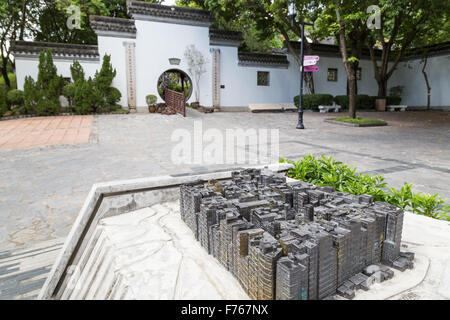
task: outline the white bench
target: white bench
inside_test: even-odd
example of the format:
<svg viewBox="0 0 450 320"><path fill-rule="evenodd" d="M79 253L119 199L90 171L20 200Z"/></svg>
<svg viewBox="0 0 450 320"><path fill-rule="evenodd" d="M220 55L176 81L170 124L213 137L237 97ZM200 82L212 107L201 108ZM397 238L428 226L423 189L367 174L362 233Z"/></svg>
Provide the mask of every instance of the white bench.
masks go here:
<svg viewBox="0 0 450 320"><path fill-rule="evenodd" d="M339 105L324 106L320 105L319 107L320 113L327 113L331 110L333 110L335 112L339 112L341 108L341 106Z"/></svg>
<svg viewBox="0 0 450 320"><path fill-rule="evenodd" d="M391 112L396 111L394 110L398 109L402 112L406 111L406 110L408 106L404 105L391 105L387 106L387 109Z"/></svg>

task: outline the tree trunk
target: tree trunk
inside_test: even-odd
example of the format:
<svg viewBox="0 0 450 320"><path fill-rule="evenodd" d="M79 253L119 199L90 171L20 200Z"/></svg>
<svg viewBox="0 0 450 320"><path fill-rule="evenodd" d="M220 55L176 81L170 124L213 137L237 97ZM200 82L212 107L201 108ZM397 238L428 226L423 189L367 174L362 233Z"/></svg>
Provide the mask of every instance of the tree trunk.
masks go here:
<svg viewBox="0 0 450 320"><path fill-rule="evenodd" d="M304 75L304 79L306 86L306 90L307 94L314 94L315 92L314 84L313 73L311 72L305 72Z"/></svg>
<svg viewBox="0 0 450 320"><path fill-rule="evenodd" d="M8 60L7 57L2 57L2 65L1 72L3 77L5 81L6 86L9 88L11 88L11 84L8 76L7 65Z"/></svg>
<svg viewBox="0 0 450 320"><path fill-rule="evenodd" d="M352 118L356 118L356 80L355 73L353 69L354 68L349 67L350 74L348 75L349 83L349 116Z"/></svg>
<svg viewBox="0 0 450 320"><path fill-rule="evenodd" d="M430 110L431 106L431 89L429 81L428 76L425 70L427 65L428 58L428 54L427 53L424 59L424 64L422 70L425 80L427 89L427 110Z"/></svg>
<svg viewBox="0 0 450 320"><path fill-rule="evenodd" d="M381 97L386 97L387 95L387 79L384 78L382 74L381 76L381 79L378 81L377 79L378 87L378 96Z"/></svg>

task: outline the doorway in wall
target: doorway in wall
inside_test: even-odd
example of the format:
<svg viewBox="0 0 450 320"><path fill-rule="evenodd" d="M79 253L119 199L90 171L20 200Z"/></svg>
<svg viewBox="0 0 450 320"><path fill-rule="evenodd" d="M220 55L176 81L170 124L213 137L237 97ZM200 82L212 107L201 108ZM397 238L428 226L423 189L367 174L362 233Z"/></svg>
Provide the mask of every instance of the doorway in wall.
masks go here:
<svg viewBox="0 0 450 320"><path fill-rule="evenodd" d="M185 95L186 101L191 97L193 89L192 81L188 75L184 72L180 70L176 69L170 69L161 74L158 80L157 87L159 96L166 102L165 95L165 89L168 88L168 89L182 93Z"/></svg>

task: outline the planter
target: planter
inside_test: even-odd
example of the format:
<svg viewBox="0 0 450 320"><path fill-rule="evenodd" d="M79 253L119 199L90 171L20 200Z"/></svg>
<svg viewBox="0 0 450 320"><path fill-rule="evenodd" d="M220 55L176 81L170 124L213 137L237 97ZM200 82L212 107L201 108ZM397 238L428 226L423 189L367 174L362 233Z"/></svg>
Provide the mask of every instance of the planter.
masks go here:
<svg viewBox="0 0 450 320"><path fill-rule="evenodd" d="M156 111L156 106L154 105L152 105L148 107L149 113L155 113Z"/></svg>
<svg viewBox="0 0 450 320"><path fill-rule="evenodd" d="M386 111L386 99L376 99L375 102L375 107L376 111Z"/></svg>

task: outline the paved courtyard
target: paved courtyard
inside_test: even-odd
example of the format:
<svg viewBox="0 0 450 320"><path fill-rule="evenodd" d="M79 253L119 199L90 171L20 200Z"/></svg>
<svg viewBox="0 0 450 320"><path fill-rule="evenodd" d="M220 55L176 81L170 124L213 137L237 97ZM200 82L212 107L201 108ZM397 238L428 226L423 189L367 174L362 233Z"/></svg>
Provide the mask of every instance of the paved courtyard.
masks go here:
<svg viewBox="0 0 450 320"><path fill-rule="evenodd" d="M87 116L59 116L51 117L29 118L6 121L0 121L0 150L10 150L68 144L68 145L77 144L88 143L91 131L93 115Z"/></svg>
<svg viewBox="0 0 450 320"><path fill-rule="evenodd" d="M383 174L392 186L399 187L406 181L413 183L416 191L439 193L450 200L450 150L450 118L448 112L360 113L362 116L386 119L390 126L371 128L353 128L324 123L331 114L305 113L306 130L296 130L296 113L224 113L202 114L189 109L186 117L149 114L35 118L0 122L0 138L7 141L0 144L0 252L48 240L65 238L92 185L97 182L171 174L192 173L238 167L234 165L176 165L171 162L171 152L176 143L170 140L173 129L184 128L192 132L195 121L202 121L203 129L216 128L220 130L242 128L256 128L279 129L280 141L280 156L295 159L310 153L329 156L356 166L359 172ZM29 144L27 137L35 135L47 137ZM57 136L62 136L56 145L48 146Z"/></svg>

